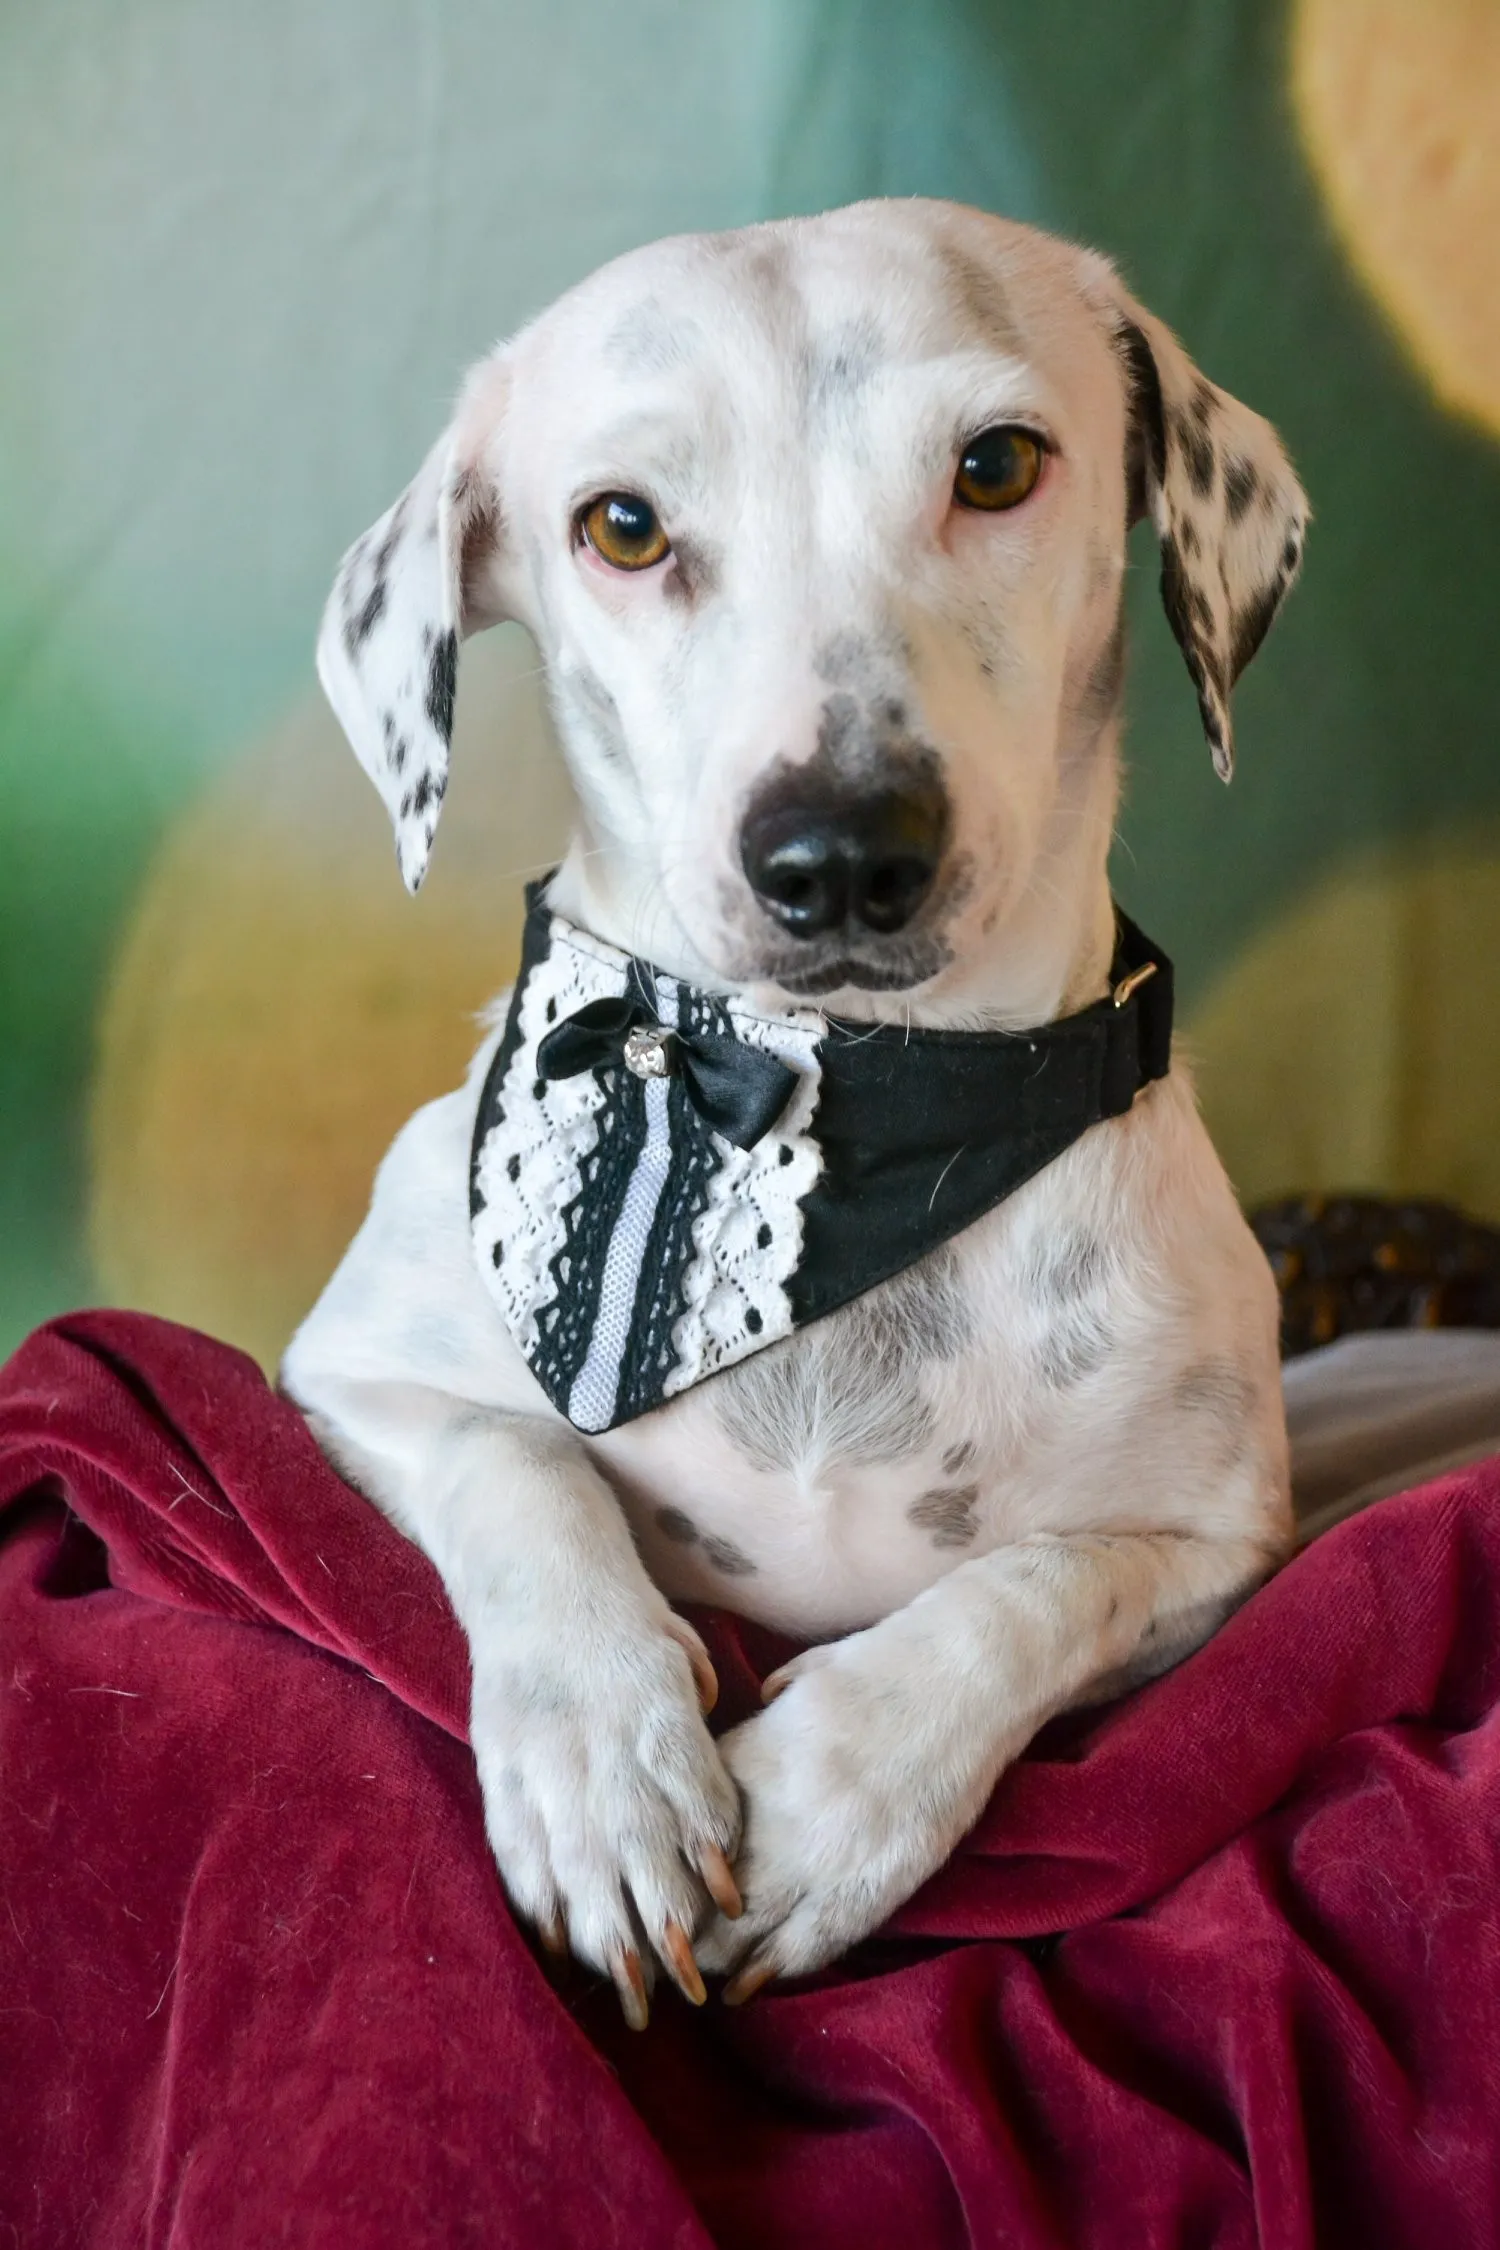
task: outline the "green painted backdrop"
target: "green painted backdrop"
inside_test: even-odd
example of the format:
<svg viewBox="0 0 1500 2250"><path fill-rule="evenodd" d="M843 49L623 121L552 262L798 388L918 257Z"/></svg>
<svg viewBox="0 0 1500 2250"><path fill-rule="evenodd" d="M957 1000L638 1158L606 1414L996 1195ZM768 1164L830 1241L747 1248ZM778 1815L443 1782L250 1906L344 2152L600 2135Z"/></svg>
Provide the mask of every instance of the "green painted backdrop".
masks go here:
<svg viewBox="0 0 1500 2250"><path fill-rule="evenodd" d="M1240 697L1241 774L1228 794L1213 780L1143 544L1136 557L1129 794L1117 865L1121 893L1179 957L1213 1121L1243 1187L1356 1184L1428 1187L1500 1211L1495 1095L1500 1087L1500 443L1448 411L1342 245L1292 100L1296 17L1250 0L364 0L35 0L0 11L0 1195L0 1347L55 1308L110 1292L213 1323L270 1353L347 1231L393 1098L438 1089L469 1043L463 1012L505 974L515 873L560 818L553 783L498 784L506 759L547 760L524 652L501 651L468 697L474 834L499 838L497 859L443 836L429 899L402 899L376 813L311 701L311 638L334 561L418 461L467 360L591 265L641 239L891 192L956 195L1100 244L1213 375L1279 424L1318 515L1305 581ZM1324 44L1358 58L1373 0L1317 1ZM1453 287L1495 289L1481 240Z"/></svg>

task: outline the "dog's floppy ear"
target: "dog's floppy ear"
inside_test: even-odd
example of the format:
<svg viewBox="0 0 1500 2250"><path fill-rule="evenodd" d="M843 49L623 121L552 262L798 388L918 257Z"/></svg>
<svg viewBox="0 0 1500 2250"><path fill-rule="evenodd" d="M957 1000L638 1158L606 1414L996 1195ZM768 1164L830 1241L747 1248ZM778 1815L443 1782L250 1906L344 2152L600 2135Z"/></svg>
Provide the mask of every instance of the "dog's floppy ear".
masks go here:
<svg viewBox="0 0 1500 2250"><path fill-rule="evenodd" d="M378 789L394 824L399 871L413 893L422 882L448 777L459 640L504 615L495 593L500 516L495 487L484 462L484 443L497 408L496 387L487 367L469 386L453 423L398 500L348 551L340 564L320 629L316 664L325 693L361 763Z"/></svg>
<svg viewBox="0 0 1500 2250"><path fill-rule="evenodd" d="M1234 751L1229 702L1231 688L1256 652L1300 568L1308 511L1305 496L1271 425L1202 375L1172 334L1115 285L1115 341L1130 392L1130 521L1150 513L1160 542L1162 602L1193 680L1216 771L1227 782L1232 775Z"/></svg>

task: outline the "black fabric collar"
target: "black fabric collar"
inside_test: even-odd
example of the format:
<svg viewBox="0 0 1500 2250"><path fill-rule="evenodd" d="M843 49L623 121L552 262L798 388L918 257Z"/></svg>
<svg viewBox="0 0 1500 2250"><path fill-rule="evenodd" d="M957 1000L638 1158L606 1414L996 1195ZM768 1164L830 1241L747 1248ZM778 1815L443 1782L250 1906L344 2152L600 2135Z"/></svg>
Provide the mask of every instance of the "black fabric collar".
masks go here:
<svg viewBox="0 0 1500 2250"><path fill-rule="evenodd" d="M1097 1124L1128 1111L1140 1089L1170 1068L1174 977L1170 959L1116 908L1117 939L1107 996L1082 1011L1030 1031L983 1033L885 1028L872 1035L861 1027L830 1023L823 1044L818 1126L825 1171L804 1208L805 1257L792 1294L799 1321L812 1320L904 1268L1002 1202Z"/></svg>
<svg viewBox="0 0 1500 2250"><path fill-rule="evenodd" d="M1120 912L1108 994L1080 1012L1030 1031L981 1033L821 1022L803 1009L785 1021L815 1043L816 1106L794 1135L786 1126L808 1074L775 1048L775 1019L733 1019L734 1003L697 991L554 921L541 883L530 888L522 965L507 1027L481 1093L474 1138L470 1193L481 1265L544 1387L581 1428L613 1427L756 1348L847 1303L922 1258L999 1204L1095 1126L1128 1110L1142 1087L1168 1072L1174 983L1169 958ZM702 1262L706 1212L720 1226L727 1193L766 1169L771 1149L786 1165L812 1147L793 1269L769 1281L721 1256L716 1280L745 1294L745 1335L727 1351L672 1350L694 1299L693 1262ZM533 1158L527 1120L506 1114L531 1101L545 1126L559 1082L593 1083L591 1131L631 1161L582 1161L562 1243L526 1296L505 1279L505 1220L486 1208ZM614 989L565 1014L523 1036L523 996L558 941L620 966ZM633 1342L622 1344L613 1394L594 1343L583 1406L577 1386L601 1320L622 1318L612 1299L626 1271L634 1333L657 1337L645 1368ZM664 1173L652 1230L621 1252L643 1192L630 1181L648 1163ZM684 1212L675 1235L659 1214L669 1205ZM645 1091L654 1078L667 1085L651 1109ZM541 1226L537 1194L521 1213Z"/></svg>

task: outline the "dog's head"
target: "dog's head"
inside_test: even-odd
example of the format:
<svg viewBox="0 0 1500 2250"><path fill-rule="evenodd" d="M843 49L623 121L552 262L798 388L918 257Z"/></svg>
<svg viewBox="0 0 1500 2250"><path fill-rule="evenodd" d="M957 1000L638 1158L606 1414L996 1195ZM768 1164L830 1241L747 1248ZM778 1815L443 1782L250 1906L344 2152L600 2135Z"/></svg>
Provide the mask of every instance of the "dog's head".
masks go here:
<svg viewBox="0 0 1500 2250"><path fill-rule="evenodd" d="M406 492L344 558L323 624L318 668L334 708L391 811L405 881L421 881L446 781L459 643L502 617L522 620L536 637L584 816L558 902L602 934L692 975L822 998L846 1014L914 994L955 1018L988 1006L1049 1013L1098 916L1115 790L1126 528L1148 511L1161 541L1163 599L1195 684L1218 771L1231 770L1229 695L1298 569L1306 513L1302 493L1269 425L1206 380L1098 256L959 206L910 201L658 244L606 266L473 371L451 424Z"/></svg>

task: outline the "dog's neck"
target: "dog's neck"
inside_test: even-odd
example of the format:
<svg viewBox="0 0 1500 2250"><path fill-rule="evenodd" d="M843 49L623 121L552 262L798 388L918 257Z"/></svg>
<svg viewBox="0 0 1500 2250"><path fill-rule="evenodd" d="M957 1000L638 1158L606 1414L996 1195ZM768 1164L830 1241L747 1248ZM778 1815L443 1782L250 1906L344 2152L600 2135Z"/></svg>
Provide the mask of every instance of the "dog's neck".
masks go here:
<svg viewBox="0 0 1500 2250"><path fill-rule="evenodd" d="M573 924L706 991L739 993L766 1014L805 1010L810 1004L843 1021L907 1024L913 1028L1013 1031L1035 1028L1090 1004L1105 993L1115 941L1115 916L1106 867L1119 785L1112 740L1052 805L1029 881L993 930L928 983L908 991L841 990L809 1000L772 983L729 979L702 953L673 911L657 872L620 843L592 831L583 817L549 894L549 902Z"/></svg>

